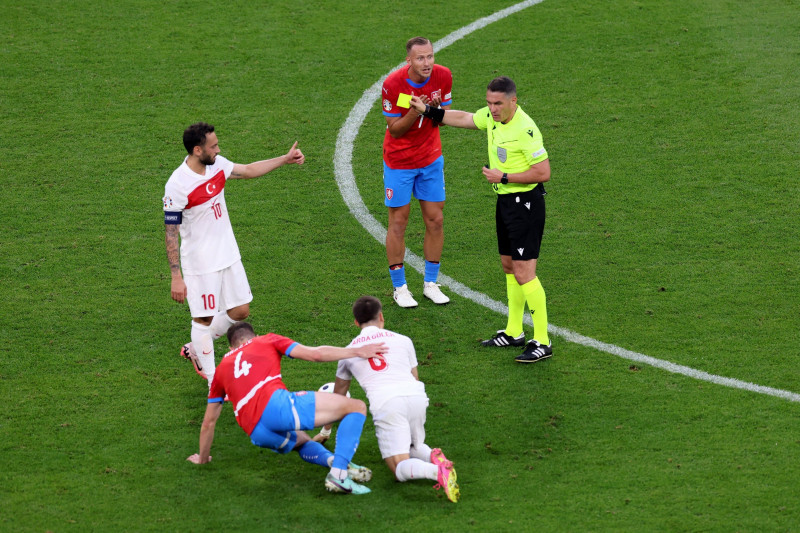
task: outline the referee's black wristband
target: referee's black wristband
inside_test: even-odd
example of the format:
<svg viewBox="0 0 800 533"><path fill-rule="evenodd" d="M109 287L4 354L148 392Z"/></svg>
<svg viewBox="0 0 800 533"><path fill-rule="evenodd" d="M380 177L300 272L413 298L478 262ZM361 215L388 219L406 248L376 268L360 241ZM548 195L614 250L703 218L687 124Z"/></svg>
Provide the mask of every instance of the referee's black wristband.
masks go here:
<svg viewBox="0 0 800 533"><path fill-rule="evenodd" d="M441 123L444 117L445 111L444 109L438 107L434 108L426 104L425 110L422 114L427 117L431 119L435 123Z"/></svg>

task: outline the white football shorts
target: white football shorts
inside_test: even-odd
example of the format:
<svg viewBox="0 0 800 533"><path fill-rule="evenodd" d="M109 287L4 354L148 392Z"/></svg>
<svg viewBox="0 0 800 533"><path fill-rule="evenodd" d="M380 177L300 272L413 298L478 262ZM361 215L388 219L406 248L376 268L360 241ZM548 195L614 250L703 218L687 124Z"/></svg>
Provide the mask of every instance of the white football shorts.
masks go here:
<svg viewBox="0 0 800 533"><path fill-rule="evenodd" d="M426 395L395 397L385 402L380 409L375 411L371 410L379 448L384 459L392 456L409 453L412 444L417 445L424 443L425 439L425 431L426 411L429 401Z"/></svg>
<svg viewBox="0 0 800 533"><path fill-rule="evenodd" d="M228 268L211 273L195 275L185 275L184 280L187 287L187 299L192 317L212 317L218 313L251 302L253 298L247 277L241 259Z"/></svg>

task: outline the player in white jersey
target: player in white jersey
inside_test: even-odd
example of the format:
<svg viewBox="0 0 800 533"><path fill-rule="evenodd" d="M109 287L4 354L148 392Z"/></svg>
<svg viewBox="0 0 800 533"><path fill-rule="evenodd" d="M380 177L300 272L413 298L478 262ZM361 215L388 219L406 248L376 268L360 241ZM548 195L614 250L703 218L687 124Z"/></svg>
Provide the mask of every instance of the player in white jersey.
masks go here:
<svg viewBox="0 0 800 533"><path fill-rule="evenodd" d="M183 140L188 155L167 181L163 201L165 220L167 255L171 272L171 296L177 303L187 301L192 315L191 341L181 349L181 355L192 360L196 370L211 383L215 368L213 340L225 334L231 325L248 317L252 296L228 214L224 193L227 179L259 177L285 164L303 164L304 156L295 143L287 153L281 156L244 165L234 163L220 156L218 139L213 126L200 122L190 126L184 131Z"/></svg>
<svg viewBox="0 0 800 533"><path fill-rule="evenodd" d="M460 495L452 462L447 459L439 448L431 449L425 442L425 425L428 400L423 382L419 381L415 348L410 338L384 328L384 318L380 301L372 296L363 296L353 304L353 313L356 324L362 329L360 334L347 347L356 347L366 344L380 342L388 346L388 351L382 354L384 358L359 359L355 358L341 360L338 365L334 387L334 393L346 395L354 376L366 393L382 457L399 482L417 479L430 479L438 482L436 488L443 488L448 499L456 503ZM314 440L324 442L330 434L330 426L326 426Z"/></svg>

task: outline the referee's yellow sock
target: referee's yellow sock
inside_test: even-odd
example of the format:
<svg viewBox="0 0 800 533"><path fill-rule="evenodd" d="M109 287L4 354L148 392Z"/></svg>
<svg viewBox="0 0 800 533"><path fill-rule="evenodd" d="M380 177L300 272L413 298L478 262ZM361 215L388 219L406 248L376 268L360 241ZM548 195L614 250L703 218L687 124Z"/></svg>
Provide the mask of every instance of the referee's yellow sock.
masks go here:
<svg viewBox="0 0 800 533"><path fill-rule="evenodd" d="M521 286L523 292L529 308L531 312L534 329L534 333L533 338L541 344L546 345L550 344L548 332L548 324L545 292L538 277Z"/></svg>
<svg viewBox="0 0 800 533"><path fill-rule="evenodd" d="M526 299L521 286L517 282L514 274L506 274L508 303L509 311L507 325L504 332L511 337L518 337L523 331L523 319Z"/></svg>

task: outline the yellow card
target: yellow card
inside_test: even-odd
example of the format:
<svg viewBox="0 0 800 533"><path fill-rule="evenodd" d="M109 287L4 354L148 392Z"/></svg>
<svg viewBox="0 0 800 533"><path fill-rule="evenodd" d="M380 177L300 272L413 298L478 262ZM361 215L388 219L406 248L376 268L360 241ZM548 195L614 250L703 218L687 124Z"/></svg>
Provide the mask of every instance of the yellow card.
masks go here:
<svg viewBox="0 0 800 533"><path fill-rule="evenodd" d="M409 108L410 106L411 95L402 93L400 93L398 97L397 104L400 107L405 108Z"/></svg>

